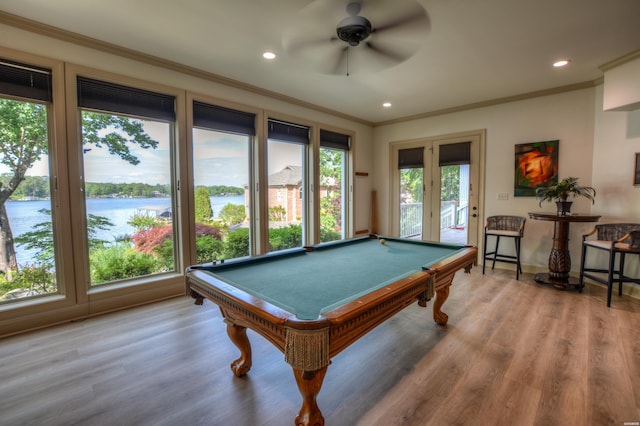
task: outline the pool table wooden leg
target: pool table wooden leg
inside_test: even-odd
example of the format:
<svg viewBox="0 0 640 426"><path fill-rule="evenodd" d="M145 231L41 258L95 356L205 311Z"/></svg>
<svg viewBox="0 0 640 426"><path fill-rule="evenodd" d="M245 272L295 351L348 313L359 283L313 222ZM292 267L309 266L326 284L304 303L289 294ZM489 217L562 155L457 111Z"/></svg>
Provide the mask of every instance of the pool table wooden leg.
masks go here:
<svg viewBox="0 0 640 426"><path fill-rule="evenodd" d="M230 339L240 351L240 357L231 363L230 367L236 377L245 376L252 366L252 353L250 343L246 334L246 327L240 326L226 320L227 324L227 333Z"/></svg>
<svg viewBox="0 0 640 426"><path fill-rule="evenodd" d="M305 426L324 426L324 419L318 406L316 401L316 397L320 390L328 367L326 366L314 371L309 371L293 368L294 375L303 400L301 408L295 420L296 426L304 425Z"/></svg>
<svg viewBox="0 0 640 426"><path fill-rule="evenodd" d="M436 296L433 307L433 317L435 322L440 325L446 325L448 321L448 315L441 310L442 304L443 306L449 295L450 287L451 286L447 285L436 290Z"/></svg>

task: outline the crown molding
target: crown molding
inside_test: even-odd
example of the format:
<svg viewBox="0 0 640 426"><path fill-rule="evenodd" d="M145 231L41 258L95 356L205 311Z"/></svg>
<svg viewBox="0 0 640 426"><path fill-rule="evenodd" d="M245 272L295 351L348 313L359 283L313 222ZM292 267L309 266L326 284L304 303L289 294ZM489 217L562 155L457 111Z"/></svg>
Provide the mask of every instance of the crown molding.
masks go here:
<svg viewBox="0 0 640 426"><path fill-rule="evenodd" d="M640 58L640 49L632 52L628 54L614 60L608 62L598 67L603 72L607 71L627 63L639 58Z"/></svg>
<svg viewBox="0 0 640 426"><path fill-rule="evenodd" d="M510 96L488 100L454 107L437 110L391 120L374 123L374 127L378 127L426 118L453 113L492 106L529 99L534 98L558 94L587 88L591 88L603 83L604 79L601 77L594 80L568 85Z"/></svg>

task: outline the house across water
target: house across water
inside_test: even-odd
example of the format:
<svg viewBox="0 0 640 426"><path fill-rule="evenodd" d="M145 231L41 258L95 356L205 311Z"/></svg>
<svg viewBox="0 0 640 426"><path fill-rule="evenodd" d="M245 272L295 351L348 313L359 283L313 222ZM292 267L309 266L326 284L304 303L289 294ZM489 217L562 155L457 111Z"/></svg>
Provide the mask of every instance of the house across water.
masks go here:
<svg viewBox="0 0 640 426"><path fill-rule="evenodd" d="M170 206L145 206L139 207L136 211L136 215L142 215L157 218L155 219L166 221L172 221L172 212Z"/></svg>

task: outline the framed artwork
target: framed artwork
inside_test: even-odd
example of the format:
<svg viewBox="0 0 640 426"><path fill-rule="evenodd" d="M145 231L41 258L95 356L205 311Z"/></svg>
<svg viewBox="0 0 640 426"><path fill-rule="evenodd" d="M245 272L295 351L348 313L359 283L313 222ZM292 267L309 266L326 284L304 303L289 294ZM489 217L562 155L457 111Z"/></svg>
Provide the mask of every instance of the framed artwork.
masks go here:
<svg viewBox="0 0 640 426"><path fill-rule="evenodd" d="M634 185L640 185L640 153L635 153L635 158L634 179Z"/></svg>
<svg viewBox="0 0 640 426"><path fill-rule="evenodd" d="M518 197L525 196L535 196L535 191L538 187L552 185L558 183L558 162L559 140L548 141L519 144L515 144L515 169L514 196Z"/></svg>

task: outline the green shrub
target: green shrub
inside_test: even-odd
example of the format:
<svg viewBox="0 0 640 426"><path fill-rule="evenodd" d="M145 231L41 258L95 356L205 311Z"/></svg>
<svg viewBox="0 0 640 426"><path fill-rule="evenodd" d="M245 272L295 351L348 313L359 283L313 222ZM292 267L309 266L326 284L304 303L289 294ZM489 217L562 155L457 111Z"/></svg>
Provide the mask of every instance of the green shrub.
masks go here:
<svg viewBox="0 0 640 426"><path fill-rule="evenodd" d="M229 233L225 242L224 253L225 259L230 259L248 256L250 252L249 249L249 228L239 228Z"/></svg>
<svg viewBox="0 0 640 426"><path fill-rule="evenodd" d="M269 229L269 243L270 251L275 251L302 246L302 229L301 225L289 225L288 227L278 228L273 228Z"/></svg>
<svg viewBox="0 0 640 426"><path fill-rule="evenodd" d="M22 289L26 293L32 295L56 293L57 289L55 272L50 271L46 266L25 265L18 271L12 271L8 280L6 275L0 275L0 300L5 299L11 291Z"/></svg>
<svg viewBox="0 0 640 426"><path fill-rule="evenodd" d="M158 267L162 270L173 270L174 268L173 241L170 237L162 241L161 245L154 247L153 253L156 257L158 263Z"/></svg>
<svg viewBox="0 0 640 426"><path fill-rule="evenodd" d="M339 240L343 237L342 236L340 232L333 231L333 230L321 227L320 232L320 241L322 242L326 242Z"/></svg>
<svg viewBox="0 0 640 426"><path fill-rule="evenodd" d="M11 280L8 280L4 274L0 274L0 295L3 295L13 290L18 288L15 282ZM4 296L0 296L0 301L3 297ZM12 274L16 272L12 271Z"/></svg>
<svg viewBox="0 0 640 426"><path fill-rule="evenodd" d="M148 275L162 270L162 264L152 255L138 252L127 244L123 243L118 243L111 246L93 251L91 257L91 282L95 284L107 282L122 279Z"/></svg>
<svg viewBox="0 0 640 426"><path fill-rule="evenodd" d="M196 236L196 244L197 262L198 264L210 262L213 260L220 260L225 258L223 242L213 237L204 235L206 236Z"/></svg>

